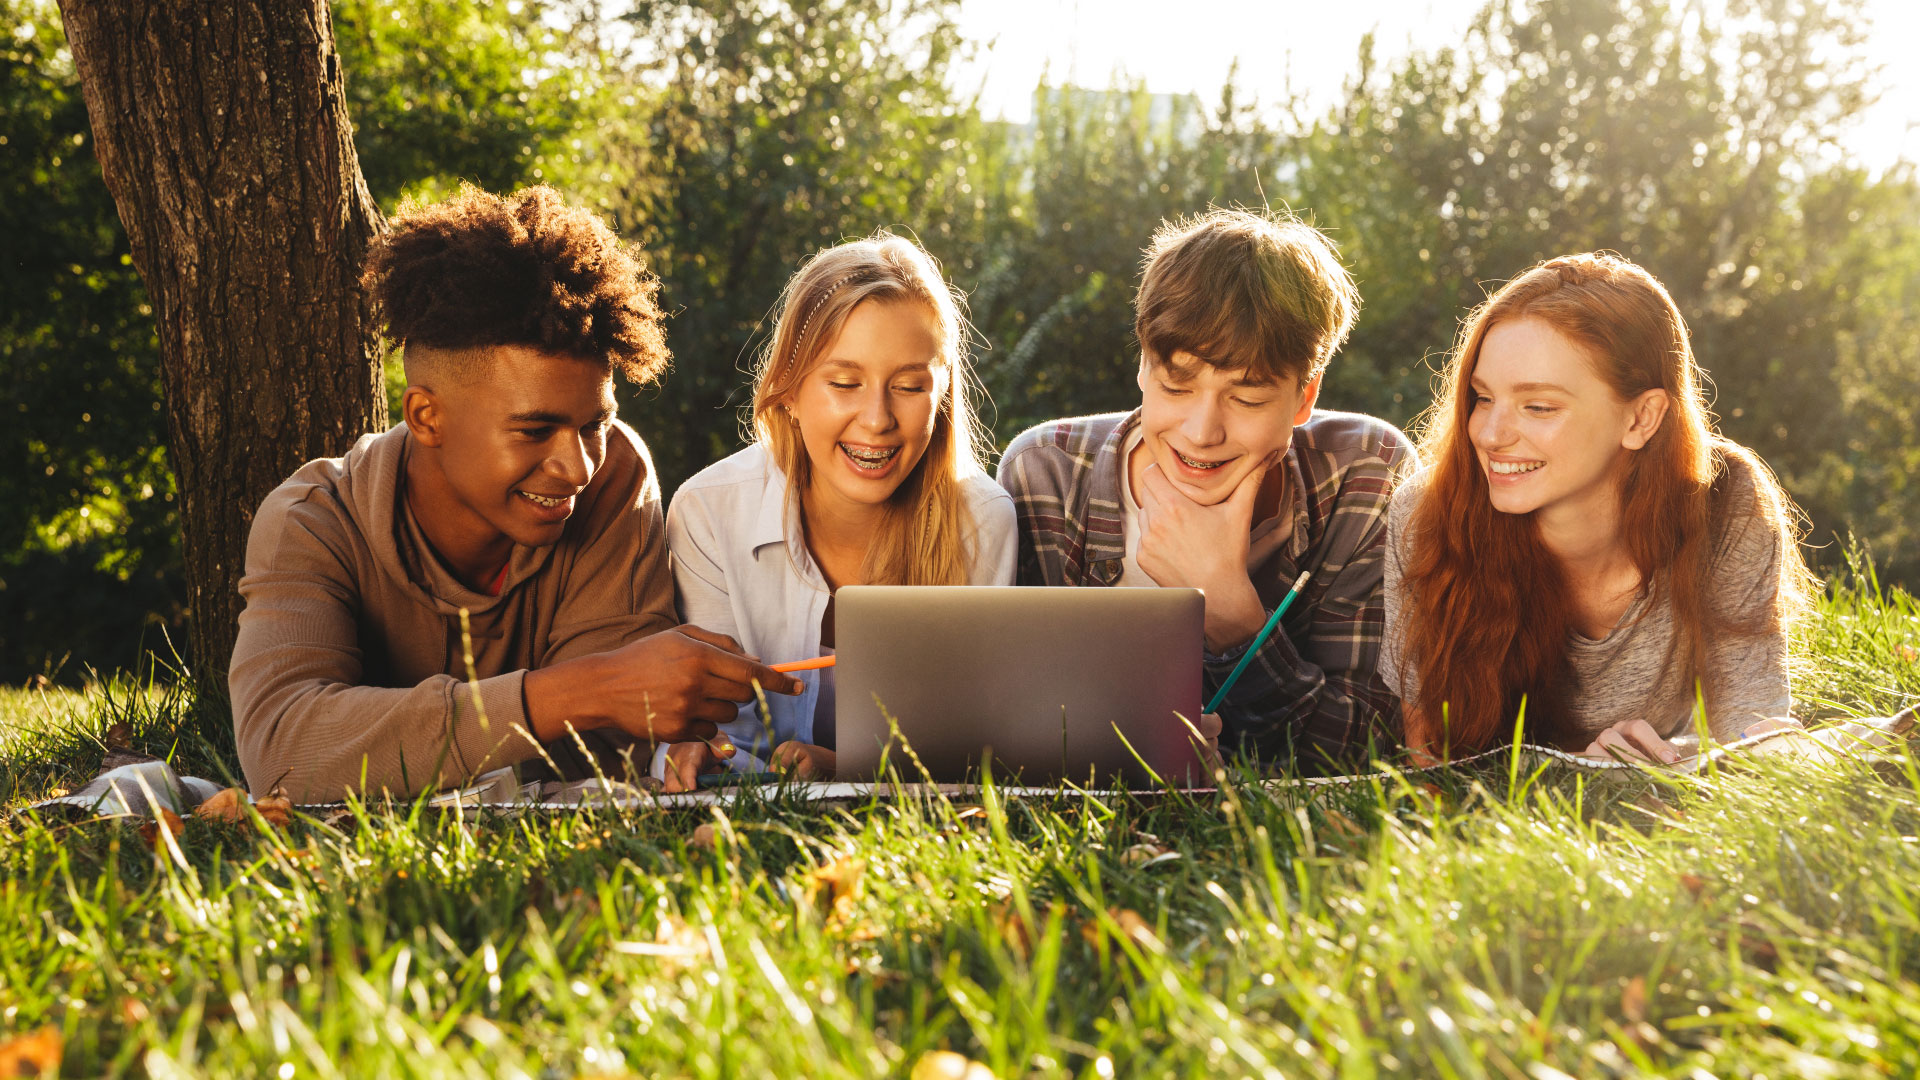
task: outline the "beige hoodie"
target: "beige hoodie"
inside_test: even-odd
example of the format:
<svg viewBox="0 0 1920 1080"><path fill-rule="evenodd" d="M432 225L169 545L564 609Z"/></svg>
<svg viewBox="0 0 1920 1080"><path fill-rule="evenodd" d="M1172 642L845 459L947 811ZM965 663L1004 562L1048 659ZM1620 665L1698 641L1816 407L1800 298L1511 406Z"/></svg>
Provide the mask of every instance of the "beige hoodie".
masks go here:
<svg viewBox="0 0 1920 1080"><path fill-rule="evenodd" d="M608 431L606 459L581 496L559 542L547 547L515 546L499 597L473 592L453 577L430 551L401 494L409 441L405 426L361 438L345 457L310 461L267 497L252 524L240 592L245 602L230 670L236 741L248 786L257 796L281 787L297 802L337 801L347 791L405 795L458 784L479 773L535 758L539 752L527 732L522 683L527 670L616 648L675 624L659 488L644 443L617 420ZM581 736L610 775L626 749L644 770L650 749L617 732L599 731ZM545 747L563 776L591 775L591 765L571 739ZM477 684L467 684L459 612L468 609Z"/></svg>

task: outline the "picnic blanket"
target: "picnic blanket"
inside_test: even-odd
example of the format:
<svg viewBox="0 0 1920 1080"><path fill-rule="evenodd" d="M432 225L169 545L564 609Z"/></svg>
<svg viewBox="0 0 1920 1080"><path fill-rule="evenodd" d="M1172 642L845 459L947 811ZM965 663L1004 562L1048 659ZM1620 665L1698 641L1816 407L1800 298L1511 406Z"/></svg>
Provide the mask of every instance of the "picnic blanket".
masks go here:
<svg viewBox="0 0 1920 1080"><path fill-rule="evenodd" d="M1275 792L1335 788L1434 774L1519 755L1521 768L1562 767L1598 774L1661 769L1696 773L1712 764L1741 758L1783 755L1812 760L1830 760L1839 755L1861 755L1891 748L1912 734L1920 718L1919 705L1891 716L1840 721L1811 728L1786 728L1710 748L1670 766L1653 766L1634 761L1594 759L1532 744L1501 748L1441 764L1322 777L1276 778L1259 782L1262 788ZM511 768L504 768L478 776L473 784L432 796L429 806L508 810L572 811L591 806L635 809L728 806L743 798L763 797L761 792L737 786L669 794L610 779L521 783ZM149 761L108 769L78 791L31 805L34 810L67 805L96 816L156 816L156 806L184 816L225 786L199 777L179 776L163 761ZM977 784L951 784L788 781L777 789L803 801L826 803L865 801L869 799L936 795L954 799L978 798L983 788ZM994 786L1003 798L1034 798L1073 794L1111 795L1119 792L1078 787ZM303 810L337 810L343 803L302 805Z"/></svg>

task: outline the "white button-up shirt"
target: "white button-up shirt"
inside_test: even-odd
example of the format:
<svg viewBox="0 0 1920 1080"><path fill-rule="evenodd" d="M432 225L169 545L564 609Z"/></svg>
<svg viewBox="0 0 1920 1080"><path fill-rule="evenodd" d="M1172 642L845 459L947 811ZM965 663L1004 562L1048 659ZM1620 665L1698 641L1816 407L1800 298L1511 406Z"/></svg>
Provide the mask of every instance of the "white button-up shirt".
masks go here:
<svg viewBox="0 0 1920 1080"><path fill-rule="evenodd" d="M821 656L821 625L832 592L807 549L787 478L758 442L702 470L676 491L666 520L678 613L684 622L733 637L748 652L770 664ZM760 771L773 748L790 739L813 743L814 719L827 669L795 673L806 688L797 696L766 694L771 725L762 722L757 703L743 704L736 720L720 726L740 751L727 764L736 771ZM1015 512L1010 496L984 472L973 471L961 481L974 527L969 585L1010 585L1014 583L1018 543ZM653 774L663 775L665 746L655 754Z"/></svg>

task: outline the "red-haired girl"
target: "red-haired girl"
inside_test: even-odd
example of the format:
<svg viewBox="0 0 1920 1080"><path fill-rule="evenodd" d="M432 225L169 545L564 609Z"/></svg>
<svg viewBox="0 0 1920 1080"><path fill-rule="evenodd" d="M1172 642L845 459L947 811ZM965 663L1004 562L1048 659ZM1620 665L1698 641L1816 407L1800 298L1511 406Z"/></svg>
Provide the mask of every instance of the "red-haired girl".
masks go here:
<svg viewBox="0 0 1920 1080"><path fill-rule="evenodd" d="M1702 704L1708 733L1717 742L1738 738L1763 719L1789 716L1788 627L1809 604L1813 583L1798 552L1790 503L1757 455L1713 432L1685 323L1664 287L1644 269L1615 255L1585 254L1548 260L1511 281L1472 314L1451 357L1421 441L1425 468L1396 493L1390 511L1382 678L1403 698L1406 742L1419 755L1454 758L1511 740L1524 703L1524 739L1572 750L1669 762L1684 756Z"/></svg>

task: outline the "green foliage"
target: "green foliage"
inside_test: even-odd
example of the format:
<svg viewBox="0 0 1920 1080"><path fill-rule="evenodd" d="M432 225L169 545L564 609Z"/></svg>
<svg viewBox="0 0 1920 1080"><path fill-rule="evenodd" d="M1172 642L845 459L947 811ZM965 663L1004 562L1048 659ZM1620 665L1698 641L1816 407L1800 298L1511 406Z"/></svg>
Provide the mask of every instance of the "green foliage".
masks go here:
<svg viewBox="0 0 1920 1080"><path fill-rule="evenodd" d="M157 686L115 696L0 694L0 775L18 776L0 830L0 1040L49 1025L63 1034L69 1074L315 1075L587 1075L670 1070L681 1076L905 1076L927 1051L956 1050L1003 1076L1907 1076L1920 1067L1920 918L1910 892L1920 867L1920 762L1909 747L1876 762L1757 762L1692 778L1491 768L1312 791L1270 791L1240 776L1217 795L901 798L821 808L776 791L721 809L499 813L372 805L306 815L284 832L189 818L179 839L149 847L133 824L19 811L52 781L38 763L67 754L98 760L98 736L114 721L162 753L191 704ZM1810 639L1815 667L1861 674L1862 704L1885 711L1920 690L1920 666L1885 649L1920 636L1912 600L1858 580L1836 590Z"/></svg>
<svg viewBox="0 0 1920 1080"><path fill-rule="evenodd" d="M1427 364L1450 345L1460 318L1494 286L1541 259L1577 251L1610 248L1644 264L1666 284L1693 329L1696 352L1712 377L1725 433L1761 452L1812 518L1816 542L1854 530L1898 580L1915 573L1914 505L1903 466L1912 459L1911 392L1920 371L1911 298L1920 287L1920 186L1907 168L1875 181L1837 164L1837 140L1868 99L1869 80L1857 57L1866 26L1857 4L1741 3L1718 25L1683 7L1612 0L1543 0L1530 4L1490 4L1462 45L1414 55L1389 72L1377 68L1368 45L1343 103L1304 136L1296 175L1299 200L1338 228L1367 302L1351 344L1327 380L1331 399L1407 421L1429 401Z"/></svg>
<svg viewBox="0 0 1920 1080"><path fill-rule="evenodd" d="M1920 178L1909 165L1875 184L1851 172L1827 176L1813 203L1823 220L1816 232L1835 238L1825 253L1834 312L1801 313L1801 319L1831 319L1831 351L1789 359L1825 372L1835 399L1827 427L1801 423L1794 399L1770 389L1751 396L1749 408L1761 420L1769 412L1785 413L1786 441L1797 450L1780 470L1792 493L1814 516L1816 539L1824 540L1843 528L1866 544L1891 580L1911 583L1920 577L1920 442L1913 434L1920 429Z"/></svg>
<svg viewBox="0 0 1920 1080"><path fill-rule="evenodd" d="M1920 699L1920 603L1906 590L1884 585L1873 563L1858 548L1848 551L1844 569L1835 571L1816 615L1802 626L1794 647L1793 691L1797 716L1865 715L1902 708Z"/></svg>
<svg viewBox="0 0 1920 1080"><path fill-rule="evenodd" d="M736 448L751 366L783 283L809 253L883 226L917 234L970 297L999 441L1052 416L1128 407L1137 400L1131 303L1141 249L1161 220L1216 205L1295 206L1340 244L1366 299L1353 339L1331 370L1322 403L1410 423L1429 401L1430 368L1485 290L1545 256L1605 247L1642 261L1667 283L1693 327L1726 433L1760 450L1810 516L1812 541L1856 535L1892 582L1920 576L1920 415L1920 177L1910 165L1873 177L1843 165L1836 142L1872 92L1858 1L1735 0L1724 14L1642 0L1498 0L1460 42L1384 64L1365 46L1342 98L1322 115L1303 116L1297 102L1253 103L1229 79L1217 101L1041 86L1032 125L986 124L947 80L960 40L952 0L787 5L760 0L649 0L626 10L551 0L339 0L332 8L361 164L381 205L444 192L463 178L500 190L547 179L605 213L661 274L676 361L663 386L623 396L623 414L649 439L666 488ZM139 635L175 625L180 590L150 315L91 153L85 115L51 2L25 0L1 12L0 225L9 241L0 347L12 376L1 390L0 681L57 665L129 665Z"/></svg>
<svg viewBox="0 0 1920 1080"><path fill-rule="evenodd" d="M595 53L547 19L560 5L530 0L499 4L470 0L339 0L332 4L333 27L345 72L347 105L355 126L356 150L370 193L390 211L404 195L439 198L465 180L491 191L508 191L540 181L569 187L576 180L585 140L593 137L593 120L601 109Z"/></svg>
<svg viewBox="0 0 1920 1080"><path fill-rule="evenodd" d="M992 347L982 368L999 410L996 431L1004 444L1026 426L1059 416L1130 408L1139 403L1132 303L1143 248L1160 221L1225 203L1259 204L1258 169L1271 167L1276 140L1237 102L1231 81L1217 109L1207 110L1195 98L1151 96L1139 88L1105 93L1041 86L1031 130L1002 130L1010 160L995 186L987 260L974 289L974 306L980 329Z"/></svg>
<svg viewBox="0 0 1920 1080"><path fill-rule="evenodd" d="M805 257L835 243L889 226L918 236L964 283L985 207L977 142L978 122L945 87L946 68L960 44L953 22L954 0L856 0L830 5L788 5L717 0L641 3L627 21L635 36L618 69L635 101L657 86L644 118L608 135L608 155L622 184L595 192L621 233L644 247L661 279L676 362L664 385L635 395L624 413L646 436L664 482L671 486L738 447L739 414L758 336L771 333L767 317L786 281Z"/></svg>
<svg viewBox="0 0 1920 1080"><path fill-rule="evenodd" d="M164 462L157 351L150 308L94 157L86 110L53 3L25 2L0 7L0 229L8 254L0 262L0 361L7 373L0 389L0 548L0 680L61 669L70 654L110 668L137 662L145 612L157 623L177 625L181 611L172 480Z"/></svg>

